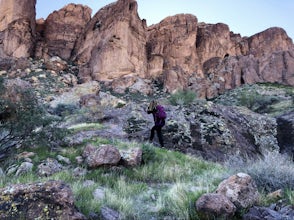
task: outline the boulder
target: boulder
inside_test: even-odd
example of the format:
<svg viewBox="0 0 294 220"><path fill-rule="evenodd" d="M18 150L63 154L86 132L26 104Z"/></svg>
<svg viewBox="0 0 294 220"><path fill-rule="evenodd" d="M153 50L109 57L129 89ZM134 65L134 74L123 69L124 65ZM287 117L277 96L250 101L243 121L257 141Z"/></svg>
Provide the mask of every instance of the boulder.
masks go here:
<svg viewBox="0 0 294 220"><path fill-rule="evenodd" d="M45 177L53 175L55 173L60 172L63 168L63 167L57 160L49 158L48 157L45 161L38 165L38 169L37 172L39 176L45 176Z"/></svg>
<svg viewBox="0 0 294 220"><path fill-rule="evenodd" d="M142 153L143 153L142 149L137 147L138 148L133 148L129 150L125 151L120 151L120 152L122 156L122 161L123 165L131 167L137 166L141 165L142 161Z"/></svg>
<svg viewBox="0 0 294 220"><path fill-rule="evenodd" d="M42 183L21 184L11 185L4 188L0 189L0 208L1 206L0 217L2 219L8 219L12 220L25 219L29 220L40 219L61 219L84 220L86 219L84 215L78 212L74 204L74 197L70 187L61 181L50 181Z"/></svg>
<svg viewBox="0 0 294 220"><path fill-rule="evenodd" d="M229 219L233 217L235 213L236 209L235 205L225 196L221 194L213 193L206 193L208 194L203 194L196 202L196 209L199 214L202 218L200 219Z"/></svg>
<svg viewBox="0 0 294 220"><path fill-rule="evenodd" d="M167 118L165 127L162 130L165 147L183 152L200 156L207 160L216 161L224 161L229 157L237 154L243 158L255 158L259 155L263 155L265 152L278 150L279 148L276 136L277 132L277 125L275 119L268 116L255 113L243 107L232 107L213 104L212 102L200 101L187 107L177 107L166 105Z"/></svg>
<svg viewBox="0 0 294 220"><path fill-rule="evenodd" d="M225 196L239 209L246 209L251 207L256 203L258 202L259 196L258 190L256 185L254 181L248 174L243 173L239 173L235 175L234 175L223 181L219 184L216 190L216 193L221 194Z"/></svg>
<svg viewBox="0 0 294 220"><path fill-rule="evenodd" d="M89 168L96 168L100 166L107 165L111 165L113 166L118 165L119 161L121 160L121 156L118 149L111 145L102 145L98 147L93 146L91 145L87 145L84 150L83 152L83 156L85 159L86 163Z"/></svg>

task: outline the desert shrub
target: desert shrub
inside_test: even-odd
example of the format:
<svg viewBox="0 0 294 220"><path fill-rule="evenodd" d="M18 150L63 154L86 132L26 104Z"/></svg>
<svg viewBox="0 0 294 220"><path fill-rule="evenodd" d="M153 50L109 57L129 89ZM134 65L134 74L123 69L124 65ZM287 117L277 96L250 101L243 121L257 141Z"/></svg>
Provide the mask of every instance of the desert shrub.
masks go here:
<svg viewBox="0 0 294 220"><path fill-rule="evenodd" d="M255 181L259 189L263 190L267 192L271 192L280 189L287 189L294 190L294 166L293 162L291 158L285 155L283 155L277 152L267 152L263 157L256 160L251 160L245 161L239 158L231 159L226 164L231 171L232 172L244 172L250 175Z"/></svg>
<svg viewBox="0 0 294 220"><path fill-rule="evenodd" d="M53 147L60 144L60 141L65 134L64 130L58 127L59 121L54 117L50 116L42 105L40 105L32 90L28 88L24 89L16 88L17 92L21 98L18 100L12 100L14 97L4 95L0 96L0 113L2 118L0 125L0 160L4 158L17 147L31 146L35 144L41 144L41 145ZM0 94L5 94L5 86L3 86L4 80L0 81L2 93Z"/></svg>
<svg viewBox="0 0 294 220"><path fill-rule="evenodd" d="M278 97L273 96L269 96L258 94L257 92L253 92L249 93L242 92L239 98L239 101L240 105L244 106L256 112L260 113L264 113L268 111L271 105L276 103L280 101L279 100Z"/></svg>
<svg viewBox="0 0 294 220"><path fill-rule="evenodd" d="M64 116L72 114L76 111L77 111L78 107L76 105L72 104L58 104L54 110L53 109L53 113L59 116Z"/></svg>
<svg viewBox="0 0 294 220"><path fill-rule="evenodd" d="M187 105L193 102L196 98L196 93L190 90L180 90L182 91L178 91L171 95L169 99L170 104L175 105L180 105L182 106Z"/></svg>

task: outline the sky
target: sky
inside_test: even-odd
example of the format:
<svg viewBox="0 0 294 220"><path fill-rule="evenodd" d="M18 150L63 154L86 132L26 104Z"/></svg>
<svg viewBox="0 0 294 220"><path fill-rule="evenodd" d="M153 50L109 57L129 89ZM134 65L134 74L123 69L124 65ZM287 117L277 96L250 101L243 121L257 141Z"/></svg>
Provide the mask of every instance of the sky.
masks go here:
<svg viewBox="0 0 294 220"><path fill-rule="evenodd" d="M228 25L231 31L242 36L251 36L272 27L280 27L284 29L290 37L294 40L294 0L137 0L138 4L138 13L141 19L147 19L147 26L158 23L166 17L182 13L187 13L195 15L198 19L198 22L202 22L214 24L219 23L224 23ZM101 8L106 5L116 1L114 0L37 0L36 10L37 18L45 18L55 10L58 10L70 3L81 4L89 6L93 11L92 16Z"/></svg>

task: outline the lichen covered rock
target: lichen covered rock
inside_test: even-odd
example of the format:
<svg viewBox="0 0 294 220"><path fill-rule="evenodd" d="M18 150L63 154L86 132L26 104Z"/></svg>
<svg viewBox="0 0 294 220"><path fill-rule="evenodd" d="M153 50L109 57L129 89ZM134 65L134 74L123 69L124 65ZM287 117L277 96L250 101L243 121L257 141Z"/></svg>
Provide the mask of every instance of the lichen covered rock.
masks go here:
<svg viewBox="0 0 294 220"><path fill-rule="evenodd" d="M78 212L74 204L74 199L73 194L69 186L61 181L47 181L49 182L42 183L20 184L8 186L4 188L0 189L0 219L7 219L12 220L25 219L29 220L40 219L66 219L81 220L86 219L85 216Z"/></svg>

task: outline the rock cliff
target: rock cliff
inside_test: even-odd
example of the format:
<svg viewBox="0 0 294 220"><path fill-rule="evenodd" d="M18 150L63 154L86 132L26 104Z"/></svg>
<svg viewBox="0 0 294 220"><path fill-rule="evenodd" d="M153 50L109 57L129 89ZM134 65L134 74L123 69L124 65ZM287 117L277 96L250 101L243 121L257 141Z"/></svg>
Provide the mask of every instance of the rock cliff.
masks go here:
<svg viewBox="0 0 294 220"><path fill-rule="evenodd" d="M35 38L35 28L36 24L35 19L35 8L36 0L1 0L0 3L0 57L14 57L18 58L23 57L29 57L33 55L34 42Z"/></svg>
<svg viewBox="0 0 294 220"><path fill-rule="evenodd" d="M196 16L189 14L180 14L168 17L157 24L147 27L145 19L141 20L137 11L138 6L136 0L119 0L100 9L92 18L91 9L86 6L70 4L61 9L50 14L46 20L42 19L35 21L35 0L10 0L1 2L0 35L0 56L17 58L33 56L48 59L53 56L58 56L65 60L76 63L79 67L79 78L80 82L95 80L105 82L114 89L119 83L121 91L132 86L141 79L145 80L158 81L163 84L165 91L172 93L178 90L190 89L196 92L199 97L212 98L228 90L244 84L252 84L258 82L268 82L294 86L294 49L292 40L282 28L273 27L249 37L243 37L230 31L228 25L220 23L214 24L199 23ZM146 88L150 86L146 81L141 81ZM13 10L15 5L18 5L17 10Z"/></svg>

